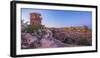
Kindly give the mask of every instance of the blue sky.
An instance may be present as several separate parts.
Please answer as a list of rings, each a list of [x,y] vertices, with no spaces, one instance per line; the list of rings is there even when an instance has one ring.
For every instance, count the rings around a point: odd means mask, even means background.
[[[92,28],[92,12],[86,11],[81,11],[67,10],[54,10],[40,9],[25,8],[22,8],[21,11],[21,19],[25,21],[30,21],[30,15],[29,17],[30,13],[35,12],[40,13],[42,16],[41,15],[42,19],[42,24],[46,26],[47,27],[57,27],[55,28],[66,27],[77,26],[81,26],[85,25],[89,27],[90,28]]]

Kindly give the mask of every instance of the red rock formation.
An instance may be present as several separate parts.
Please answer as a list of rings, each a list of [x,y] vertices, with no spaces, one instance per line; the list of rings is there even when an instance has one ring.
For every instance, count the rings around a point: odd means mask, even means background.
[[[41,25],[41,19],[43,18],[39,17],[42,15],[38,13],[31,13],[30,16],[30,24],[33,25]]]

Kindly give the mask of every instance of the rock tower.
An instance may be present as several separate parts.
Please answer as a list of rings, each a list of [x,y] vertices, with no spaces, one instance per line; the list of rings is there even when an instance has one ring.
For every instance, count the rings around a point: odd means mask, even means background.
[[[30,13],[30,24],[33,25],[41,25],[41,19],[42,21],[41,14],[39,13]]]

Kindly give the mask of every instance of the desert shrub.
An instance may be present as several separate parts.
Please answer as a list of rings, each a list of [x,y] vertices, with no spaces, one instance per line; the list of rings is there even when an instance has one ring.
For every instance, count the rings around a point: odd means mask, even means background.
[[[26,27],[25,30],[26,32],[31,33],[40,29],[44,27],[45,26],[39,25],[28,25],[27,29]]]

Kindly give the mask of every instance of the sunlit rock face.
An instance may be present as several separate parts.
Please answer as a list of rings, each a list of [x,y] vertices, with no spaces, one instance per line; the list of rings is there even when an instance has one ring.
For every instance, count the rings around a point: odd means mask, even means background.
[[[41,14],[39,13],[30,13],[30,24],[33,25],[41,25],[41,19],[42,21]]]
[[[23,50],[25,47],[26,49],[31,48],[53,48],[60,47],[71,46],[66,44],[65,44],[60,41],[55,39],[52,35],[53,35],[51,31],[50,30],[46,30],[43,32],[46,32],[42,35],[40,35],[42,33],[42,32],[38,33],[37,35],[33,36],[31,34],[27,33],[22,33],[22,46]],[[41,36],[39,38],[39,35]],[[40,30],[39,29],[39,31],[40,31]]]
[[[49,48],[62,47],[63,47],[67,46],[65,47],[70,46],[72,45],[65,44],[60,41],[56,39],[52,36],[53,34],[50,30],[46,30],[46,33],[41,40],[41,48]]]
[[[35,41],[39,39],[35,36],[33,36],[28,33],[25,33],[27,34],[23,34],[25,35],[21,37],[23,37],[22,40],[22,48],[29,48],[31,44],[35,42]]]
[[[43,34],[43,38],[41,40],[41,48],[46,48],[57,47],[57,45],[55,43],[53,39],[54,39],[52,36],[52,32],[49,30],[44,31],[47,33],[44,35]]]

